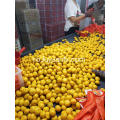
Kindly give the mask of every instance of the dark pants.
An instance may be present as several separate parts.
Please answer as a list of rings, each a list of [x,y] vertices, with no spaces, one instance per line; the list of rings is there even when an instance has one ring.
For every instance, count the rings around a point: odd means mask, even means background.
[[[70,31],[65,32],[65,36],[69,35],[70,34],[75,33],[76,30],[79,30],[79,27],[72,27],[68,30]]]

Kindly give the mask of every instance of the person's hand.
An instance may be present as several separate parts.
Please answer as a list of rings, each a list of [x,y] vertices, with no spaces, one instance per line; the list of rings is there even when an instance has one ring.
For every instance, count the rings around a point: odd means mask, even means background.
[[[85,13],[85,17],[91,17],[93,12],[93,11],[90,10]]]
[[[94,12],[94,8],[90,8],[90,10],[89,8],[85,14],[86,17],[91,17],[93,12]]]

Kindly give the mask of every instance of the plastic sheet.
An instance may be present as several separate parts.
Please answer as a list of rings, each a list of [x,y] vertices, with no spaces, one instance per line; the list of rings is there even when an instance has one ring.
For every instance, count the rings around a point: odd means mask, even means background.
[[[19,89],[23,86],[24,86],[24,82],[22,78],[22,72],[20,68],[16,67],[15,68],[15,91]]]

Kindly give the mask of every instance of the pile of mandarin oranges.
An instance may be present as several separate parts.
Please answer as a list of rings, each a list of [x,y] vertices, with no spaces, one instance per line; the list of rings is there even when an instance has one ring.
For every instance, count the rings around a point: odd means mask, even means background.
[[[100,77],[96,76],[92,71],[93,69],[105,71],[105,35],[97,33],[93,33],[86,37],[75,37],[72,43],[68,42],[65,38],[62,42],[55,43],[50,46],[46,46],[39,50],[35,50],[34,54],[29,54],[21,58],[20,63],[18,66],[22,71],[22,74],[25,85],[15,92],[15,120],[74,120],[74,117],[81,111],[80,103],[75,99],[81,97],[85,97],[85,89],[97,89],[98,85],[100,85]]]

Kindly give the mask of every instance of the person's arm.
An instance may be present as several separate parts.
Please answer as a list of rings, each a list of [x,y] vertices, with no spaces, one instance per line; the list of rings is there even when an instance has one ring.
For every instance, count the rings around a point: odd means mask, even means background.
[[[76,17],[74,16],[70,17],[69,20],[74,23],[77,22],[78,22],[86,17],[85,14],[84,15]]]
[[[83,19],[87,17],[90,17],[92,15],[92,11],[87,11],[86,13],[82,15],[77,17],[73,16],[69,17],[69,20],[74,23],[77,22],[78,22]]]

